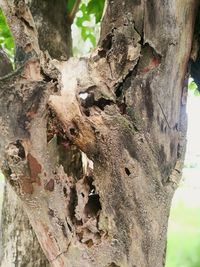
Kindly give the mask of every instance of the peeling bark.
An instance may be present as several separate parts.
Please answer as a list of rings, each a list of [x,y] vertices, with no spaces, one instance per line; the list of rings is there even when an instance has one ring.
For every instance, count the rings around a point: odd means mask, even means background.
[[[32,266],[34,262],[34,267],[40,266],[44,267],[49,266],[49,262],[44,255],[39,244],[25,212],[23,212],[21,203],[10,188],[6,182],[3,201],[1,227],[1,235],[0,264],[2,267],[7,266]],[[70,30],[65,31],[67,27],[70,29],[69,22],[66,27],[66,23],[61,24],[59,43],[55,39],[50,43],[48,39],[52,39],[50,35],[44,36],[49,28],[45,32],[44,22],[42,30],[39,36],[39,41],[42,45],[42,48],[52,56],[55,56],[55,48],[57,51],[56,58],[58,58],[62,55],[64,59],[71,55],[71,34]],[[69,171],[70,167],[70,173],[74,172],[75,166],[74,162],[67,164],[72,161],[76,161],[76,167],[78,167],[79,162],[77,162],[80,157],[80,153],[76,154],[76,148],[62,156],[68,159],[67,163],[65,161],[65,168]],[[1,56],[0,77],[9,74],[12,70],[12,66],[4,53],[1,50]],[[47,14],[50,9],[54,10],[54,7],[52,8],[52,2],[45,5],[46,9],[39,9],[41,17],[43,17],[43,13]],[[19,65],[21,65],[24,59],[20,53],[22,49],[17,49],[16,60]],[[34,0],[34,4],[29,3],[31,7],[31,10],[37,9],[37,4],[40,8],[40,1],[38,4]],[[64,10],[61,6],[64,22],[67,19],[65,5],[64,3]],[[52,23],[57,32],[59,25],[55,25],[54,19]],[[76,168],[76,175],[80,173],[80,168]],[[34,16],[34,21],[37,22],[37,17]],[[59,45],[61,40],[63,45]],[[35,24],[39,27],[42,25]],[[48,20],[52,20],[51,16]],[[59,54],[58,47],[60,50],[60,55]],[[61,13],[59,17],[61,18]],[[11,100],[12,102],[12,95]]]
[[[23,33],[28,43],[34,42],[25,63],[18,73],[9,78],[0,79],[0,96],[1,102],[0,115],[2,119],[0,145],[1,167],[9,183],[21,199],[32,226],[44,251],[52,266],[97,266],[101,267],[126,266],[164,266],[167,225],[171,200],[180,179],[185,149],[186,118],[185,109],[185,85],[187,81],[187,66],[191,48],[196,0],[176,1],[173,6],[170,2],[161,3],[154,1],[129,1],[108,1],[103,21],[99,45],[89,58],[70,59],[66,62],[47,60],[38,47],[35,30]],[[85,158],[80,177],[68,173],[64,166],[65,159],[61,155],[61,151],[67,151],[72,146],[77,148]],[[27,6],[24,12],[19,18],[12,17],[11,20],[24,29],[24,16],[29,13]],[[22,51],[27,55],[27,46],[23,44]],[[13,95],[12,106],[8,103],[10,95]],[[21,40],[16,39],[17,46]]]
[[[6,184],[2,190],[3,194],[3,205],[4,206],[0,205],[1,216],[0,217],[0,266],[4,267],[5,266],[9,267],[14,266],[32,266],[33,261],[35,267],[40,266],[44,267],[49,265],[48,261],[44,255],[36,236],[30,225],[27,215],[22,209],[22,206],[20,201],[10,187],[8,183],[4,183]],[[1,62],[0,63],[0,77],[7,75],[13,71],[12,65],[7,56],[3,51],[0,51]],[[29,249],[27,254],[27,248]]]

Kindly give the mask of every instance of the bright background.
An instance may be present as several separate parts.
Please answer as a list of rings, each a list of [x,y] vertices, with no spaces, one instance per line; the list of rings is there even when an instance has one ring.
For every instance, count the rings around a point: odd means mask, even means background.
[[[168,230],[168,239],[167,258],[166,267],[200,267],[200,127],[199,123],[200,105],[200,96],[195,96],[193,92],[189,91],[188,101],[187,105],[188,121],[187,146],[185,162],[185,166],[183,172],[183,177],[179,187],[175,193],[172,204]]]

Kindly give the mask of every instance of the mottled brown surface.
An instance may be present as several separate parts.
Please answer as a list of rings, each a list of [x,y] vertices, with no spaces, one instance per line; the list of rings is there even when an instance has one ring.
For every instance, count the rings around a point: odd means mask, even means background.
[[[4,192],[4,199],[2,213],[2,226],[1,241],[2,245],[1,250],[1,256],[0,267],[9,267],[13,266],[24,267],[22,266],[31,267],[48,267],[50,266],[39,244],[36,236],[31,226],[26,213],[23,211],[23,207],[21,202],[16,195],[7,183]]]
[[[166,244],[167,224],[172,196],[180,180],[185,150],[185,135],[187,126],[185,108],[185,85],[187,81],[187,67],[191,48],[194,20],[195,0],[177,1],[173,5],[168,1],[161,3],[155,0],[147,1],[107,1],[99,45],[88,59],[71,59],[66,62],[53,62],[40,53],[36,41],[32,47],[34,56],[39,59],[43,79],[38,80],[38,76],[22,76],[27,70],[26,64],[21,70],[21,76],[17,75],[8,80],[0,81],[0,85],[5,89],[5,81],[10,93],[2,89],[1,101],[6,103],[8,95],[12,93],[16,96],[13,102],[16,114],[11,114],[8,105],[4,104],[0,110],[3,123],[3,132],[8,131],[0,138],[0,155],[3,160],[2,168],[14,190],[22,200],[31,223],[41,245],[52,266],[97,267],[157,267],[164,266]],[[84,164],[80,165],[80,176],[67,172],[61,151],[68,150],[70,146],[75,146],[80,152]],[[22,172],[27,174],[30,161],[27,154],[33,157],[30,175],[39,176],[41,183],[32,183],[33,191],[27,192],[22,185]],[[36,32],[19,32],[30,43]],[[34,102],[38,102],[33,116],[27,116]],[[26,27],[20,19],[12,18],[21,28]],[[81,98],[82,93],[88,93],[85,102]],[[26,9],[22,17],[30,13]],[[22,86],[25,82],[28,86],[29,90]],[[20,125],[14,121],[20,117]],[[22,102],[24,108],[18,108]],[[22,50],[26,52],[26,45]]]

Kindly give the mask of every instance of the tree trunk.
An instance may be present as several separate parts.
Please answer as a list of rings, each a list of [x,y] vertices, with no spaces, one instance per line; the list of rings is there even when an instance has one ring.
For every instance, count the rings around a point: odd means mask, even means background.
[[[0,110],[1,122],[0,155],[2,163],[2,169],[9,183],[20,198],[27,213],[31,224],[46,255],[52,265],[57,267],[64,266],[83,267],[94,266],[103,267],[164,266],[166,242],[167,224],[172,196],[180,178],[185,148],[186,116],[185,112],[187,75],[187,68],[191,47],[197,0],[159,2],[155,0],[147,1],[108,1],[104,15],[99,45],[89,58],[70,59],[66,62],[53,61],[41,52],[33,19],[29,10],[24,1],[4,1],[2,6],[14,35],[21,66],[12,76],[0,79]],[[65,154],[73,145],[86,159],[86,165],[77,176],[67,171]],[[12,105],[9,103],[12,95]]]
[[[49,263],[41,248],[36,236],[30,224],[26,213],[22,209],[21,203],[7,182],[4,188],[4,193],[2,211],[1,217],[0,238],[0,267],[23,266],[27,266],[42,267],[49,266]],[[62,59],[66,59],[72,54],[72,45],[70,24],[67,20],[67,16],[66,1],[60,1],[56,4],[52,1],[43,1],[42,6],[40,1],[29,1],[29,5],[32,12],[39,36],[39,41],[43,50],[59,60],[62,55]],[[8,74],[12,71],[12,66],[5,54],[1,52],[0,78],[1,77]],[[68,163],[72,157],[76,159],[80,157],[79,153],[75,155],[74,149],[68,152]],[[60,9],[59,10],[61,21],[56,20],[56,13],[54,13],[54,8]],[[71,173],[74,170],[73,163],[71,163],[66,168],[70,169]],[[80,168],[76,168],[76,174],[80,173]],[[57,33],[57,38],[51,37],[55,35],[55,30]],[[43,21],[41,25],[41,17],[43,17]],[[51,25],[51,29],[47,26],[44,25]],[[81,163],[77,163],[76,167]]]
[[[22,209],[21,203],[18,199],[16,195],[10,187],[8,183],[6,183],[1,193],[1,198],[3,194],[3,206],[0,202],[0,210],[1,214],[0,219],[0,267],[8,266],[6,267],[17,266],[32,266],[33,261],[35,267],[45,266],[49,266],[48,260],[44,255],[36,236],[30,224],[27,216]],[[0,50],[1,61],[0,62],[0,77],[7,75],[13,70],[12,65],[7,56],[4,52]]]
[[[22,206],[16,195],[7,183],[4,193],[4,201],[2,219],[2,238],[1,242],[3,247],[1,253],[3,252],[1,259],[1,267],[15,267],[20,266],[33,267],[43,267],[50,266],[41,248],[29,222],[27,216],[22,209]]]

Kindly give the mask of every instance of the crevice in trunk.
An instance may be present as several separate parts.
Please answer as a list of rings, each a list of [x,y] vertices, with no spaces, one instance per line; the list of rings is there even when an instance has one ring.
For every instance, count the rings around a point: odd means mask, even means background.
[[[92,107],[96,107],[100,108],[100,110],[104,111],[105,107],[110,105],[114,104],[113,100],[107,99],[103,97],[99,97],[98,99],[95,99],[95,96],[93,92],[82,92],[78,94],[80,99],[81,105],[86,116],[89,117],[90,115],[90,108]]]
[[[154,48],[152,47],[147,43],[143,45],[141,51],[141,55],[138,63],[137,74],[139,74],[140,75],[148,72],[159,66],[161,62],[162,56],[156,52]]]
[[[119,267],[121,266],[117,265],[113,262],[107,267]],[[133,267],[135,267],[134,265]]]
[[[75,234],[80,243],[90,247],[101,242],[101,236],[106,234],[101,230],[100,230],[98,225],[99,221],[99,216],[102,208],[101,206],[100,197],[94,185],[93,170],[93,162],[87,158],[86,154],[83,155],[83,152],[70,141],[67,133],[64,132],[62,126],[51,109],[48,114],[47,125],[48,132],[47,139],[49,146],[49,151],[53,150],[53,154],[56,150],[58,155],[57,165],[63,167],[64,171],[70,178],[63,187],[63,194],[68,202],[67,207],[70,220],[66,219],[69,231]],[[69,132],[73,138],[76,133],[76,125],[69,127]],[[102,103],[94,100],[92,104],[101,106]],[[55,214],[51,211],[48,212],[52,216]],[[87,108],[93,106],[88,104]],[[88,92],[86,96],[90,95]]]
[[[75,216],[76,220],[75,227],[76,234],[80,242],[85,244],[90,247],[101,242],[101,236],[106,235],[103,231],[99,229],[98,222],[99,224],[99,217],[101,210],[100,196],[96,191],[96,189],[93,183],[93,176],[86,176],[76,184],[76,189],[77,193],[78,201],[75,211]]]

